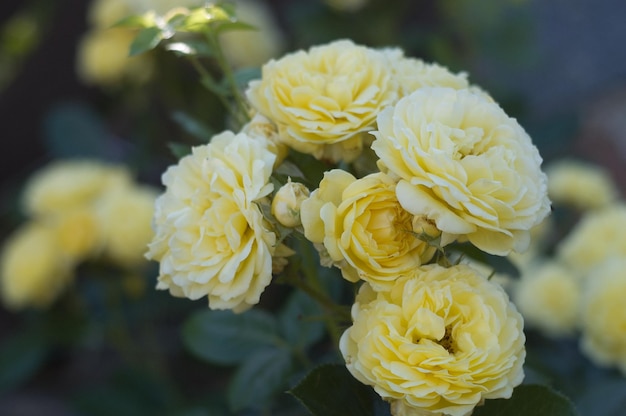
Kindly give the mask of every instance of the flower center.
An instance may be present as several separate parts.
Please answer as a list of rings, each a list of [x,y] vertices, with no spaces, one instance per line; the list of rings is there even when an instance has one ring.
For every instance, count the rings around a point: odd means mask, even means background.
[[[455,353],[457,349],[454,341],[452,337],[452,329],[450,326],[446,326],[444,335],[438,342],[438,344],[448,351],[449,354],[453,354]]]

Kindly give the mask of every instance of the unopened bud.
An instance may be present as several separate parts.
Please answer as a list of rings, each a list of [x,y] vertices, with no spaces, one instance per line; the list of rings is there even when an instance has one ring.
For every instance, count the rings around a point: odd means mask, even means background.
[[[434,239],[441,235],[441,231],[438,229],[433,221],[425,217],[420,215],[413,218],[413,231],[418,234],[422,235],[425,237]]]
[[[301,225],[300,210],[301,203],[308,197],[310,192],[306,186],[300,183],[295,183],[290,180],[278,190],[273,199],[271,207],[271,212],[278,222],[284,226],[292,228]]]

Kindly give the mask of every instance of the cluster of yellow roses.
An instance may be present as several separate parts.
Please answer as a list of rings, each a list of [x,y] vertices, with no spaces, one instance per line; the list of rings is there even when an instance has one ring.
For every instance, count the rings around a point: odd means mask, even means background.
[[[283,243],[277,223],[301,233],[318,249],[323,265],[338,267],[346,280],[361,283],[352,311],[353,324],[341,337],[340,348],[351,374],[391,403],[394,415],[419,414],[465,415],[485,399],[509,397],[522,380],[525,351],[522,318],[503,289],[471,266],[447,264],[438,257],[451,242],[468,242],[487,253],[502,255],[528,248],[531,229],[543,221],[550,211],[546,177],[540,167],[542,160],[528,135],[488,94],[468,83],[465,74],[454,74],[440,66],[405,56],[400,49],[374,49],[341,40],[288,54],[263,66],[261,78],[250,82],[246,94],[255,116],[240,132],[223,132],[168,169],[163,178],[166,190],[157,200],[154,221],[155,234],[147,256],[160,262],[159,288],[193,299],[208,296],[209,308],[243,311],[253,306],[292,251]],[[313,192],[291,181],[277,190],[270,179],[286,155],[286,150],[309,154],[332,165]],[[348,171],[349,165],[369,156],[375,155],[377,169],[358,178]]]
[[[550,221],[541,225],[530,251],[525,256],[513,258],[522,272],[520,280],[512,283],[513,297],[529,327],[533,327],[552,337],[570,337],[580,333],[581,350],[596,363],[605,366],[615,366],[626,374],[626,310],[623,306],[623,296],[626,291],[626,236],[623,231],[626,227],[626,206],[609,174],[599,166],[575,160],[563,159],[550,164],[547,169],[550,197],[556,206],[575,208],[580,218],[561,240],[556,242],[554,255],[546,256],[542,254],[555,226]]]
[[[10,309],[19,309],[30,306],[46,308],[71,283],[75,268],[84,261],[98,258],[130,270],[144,263],[145,247],[152,237],[151,222],[157,190],[149,187],[137,185],[126,168],[90,160],[69,160],[55,162],[43,168],[29,179],[23,195],[23,208],[29,219],[6,240],[0,259],[1,287],[2,302]]]

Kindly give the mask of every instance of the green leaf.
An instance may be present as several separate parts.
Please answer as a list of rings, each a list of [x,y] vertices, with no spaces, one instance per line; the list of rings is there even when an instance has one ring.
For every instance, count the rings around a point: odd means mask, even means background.
[[[472,415],[475,416],[494,416],[498,415],[517,416],[577,416],[578,413],[574,405],[569,398],[546,386],[536,385],[522,385],[515,388],[511,399],[504,399],[486,400],[484,405],[476,407]]]
[[[115,23],[112,27],[117,28],[145,28],[157,25],[156,24],[155,19],[155,15],[152,13],[148,13],[141,15],[132,15],[121,19]]]
[[[228,31],[243,30],[251,30],[255,31],[259,29],[255,26],[244,22],[238,21],[219,21],[212,24],[213,29],[217,35]]]
[[[130,50],[129,55],[134,56],[151,50],[155,48],[160,42],[164,38],[162,30],[159,27],[153,26],[141,29],[133,41],[130,46]]]
[[[253,309],[241,314],[236,314],[230,311],[221,311],[203,310],[195,313],[183,324],[182,335],[183,342],[187,348],[199,358],[212,363],[225,365],[236,364],[241,362],[256,351],[271,346],[283,345],[284,341],[278,336],[277,322],[274,317],[268,313],[261,310]]]
[[[305,176],[299,168],[294,164],[288,161],[283,161],[275,171],[274,173],[280,175],[293,178],[300,178],[305,179]]]
[[[317,302],[300,290],[296,290],[289,296],[278,317],[281,331],[286,340],[294,347],[299,348],[306,348],[322,338],[324,334],[325,326],[322,315],[324,311],[320,307]]]
[[[201,141],[203,143],[208,143],[215,133],[211,128],[204,123],[186,113],[181,111],[176,111],[172,116],[173,120],[177,122],[180,127],[185,131]]]
[[[318,187],[320,182],[323,178],[324,172],[333,168],[333,166],[324,162],[320,161],[309,155],[291,150],[287,159],[300,169],[304,174],[304,176],[307,180],[305,184],[312,190]]]
[[[388,414],[388,407],[372,388],[361,383],[352,376],[344,365],[323,365],[310,372],[299,384],[288,392],[294,396],[315,416],[376,416],[380,414]]]
[[[7,391],[25,381],[34,374],[44,361],[46,350],[46,344],[40,332],[27,329],[5,340],[0,347],[0,393]]]
[[[248,68],[240,68],[234,72],[234,76],[236,84],[242,89],[246,89],[250,81],[261,78],[261,69],[258,67],[250,67]]]
[[[454,243],[449,246],[446,246],[446,250],[455,250],[477,261],[492,267],[497,273],[503,273],[513,277],[519,277],[520,273],[517,267],[505,256],[491,255],[480,250],[476,247],[468,243],[461,243],[463,244]]]
[[[186,144],[174,142],[170,142],[169,144],[168,142],[168,147],[174,156],[179,159],[183,158],[185,156],[189,155],[192,151],[192,146]]]
[[[278,348],[269,348],[258,351],[250,356],[240,365],[231,381],[228,393],[228,399],[231,410],[235,412],[245,409],[261,409],[268,408],[271,400],[274,395],[286,386],[292,367],[292,358],[287,350]]]
[[[189,13],[184,20],[185,21],[179,23],[178,30],[189,32],[202,32],[208,29],[210,24],[220,21],[230,21],[231,17],[224,8],[214,5],[207,5],[209,6],[190,9]]]

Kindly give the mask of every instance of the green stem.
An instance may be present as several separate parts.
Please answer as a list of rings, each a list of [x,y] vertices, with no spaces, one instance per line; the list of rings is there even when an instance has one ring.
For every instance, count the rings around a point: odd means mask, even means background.
[[[209,43],[213,51],[214,51],[216,60],[224,75],[229,85],[238,110],[238,116],[237,121],[242,125],[249,121],[249,109],[236,81],[231,67],[228,63],[223,53],[221,46],[215,33],[211,30],[208,30],[204,32]]]
[[[189,56],[189,59],[192,65],[204,81],[205,79],[207,83],[215,84],[216,82],[213,77],[202,65],[197,57],[193,56]],[[223,94],[216,93],[216,92],[211,90],[211,92],[215,94],[221,102],[222,104],[233,117],[238,120],[240,117],[235,109],[233,109],[231,105]]]

